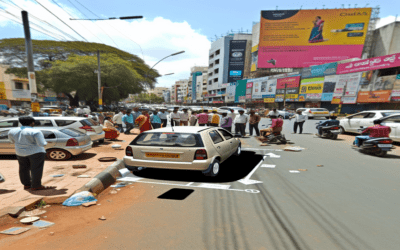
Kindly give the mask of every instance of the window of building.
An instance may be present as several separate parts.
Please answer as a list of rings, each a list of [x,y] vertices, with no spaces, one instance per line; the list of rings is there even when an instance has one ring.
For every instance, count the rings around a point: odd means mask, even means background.
[[[218,58],[215,62],[215,66],[216,65],[220,63],[220,60]]]
[[[28,82],[27,86],[27,90],[30,90],[30,86]]]
[[[209,64],[209,68],[212,68],[213,66],[213,64]]]
[[[218,78],[214,78],[214,82],[218,82]]]
[[[215,55],[219,55],[220,54],[220,50],[217,50],[215,53]]]
[[[210,80],[209,83],[209,85],[212,85],[212,80]]]
[[[19,82],[15,82],[15,89],[18,89],[22,90],[23,88],[23,83]]]
[[[219,73],[219,69],[218,68],[214,70],[214,74],[218,74]]]
[[[214,54],[211,54],[209,58],[211,59],[214,58]]]

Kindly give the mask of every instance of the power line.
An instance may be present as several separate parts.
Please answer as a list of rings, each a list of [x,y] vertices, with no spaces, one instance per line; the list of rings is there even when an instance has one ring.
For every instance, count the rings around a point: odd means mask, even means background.
[[[93,22],[96,26],[102,30],[113,42],[116,46],[118,48],[119,48],[115,41],[99,26],[94,22]],[[80,8],[78,8],[69,0],[68,0],[73,7],[74,5],[75,9],[76,9],[83,15],[86,17],[87,17],[83,12],[78,9]]]
[[[100,40],[101,43],[104,43],[102,40],[93,33],[89,30],[91,29],[86,28],[82,23],[78,22],[78,23],[82,25],[82,27],[83,27],[87,30],[99,40]],[[52,0],[57,6],[70,16],[74,16],[72,15],[64,9],[54,0]]]
[[[63,21],[57,16],[49,10],[39,2],[37,1],[39,0],[35,0],[36,2],[49,12],[64,24],[67,26],[82,38],[87,42],[88,42],[86,38],[85,38],[81,35],[75,30]]]

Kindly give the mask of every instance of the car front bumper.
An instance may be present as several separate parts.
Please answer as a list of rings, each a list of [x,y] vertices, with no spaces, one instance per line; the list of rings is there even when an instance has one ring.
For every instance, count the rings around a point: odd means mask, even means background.
[[[132,157],[128,156],[124,156],[123,160],[126,166],[135,167],[144,167],[153,168],[166,169],[189,170],[198,170],[203,171],[207,169],[211,163],[213,159],[201,160],[195,160],[191,162],[186,162],[164,161],[159,161],[149,160],[135,159]]]
[[[93,144],[92,140],[90,143],[80,146],[76,147],[65,147],[64,149],[71,153],[73,155],[77,155],[81,154],[86,151],[91,149]]]

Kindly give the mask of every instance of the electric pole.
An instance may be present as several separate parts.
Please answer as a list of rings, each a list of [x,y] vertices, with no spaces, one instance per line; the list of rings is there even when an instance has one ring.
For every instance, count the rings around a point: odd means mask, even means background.
[[[98,95],[99,99],[98,103],[99,105],[103,105],[102,99],[101,88],[101,75],[100,58],[100,54],[99,50],[97,50],[97,54],[98,68]]]

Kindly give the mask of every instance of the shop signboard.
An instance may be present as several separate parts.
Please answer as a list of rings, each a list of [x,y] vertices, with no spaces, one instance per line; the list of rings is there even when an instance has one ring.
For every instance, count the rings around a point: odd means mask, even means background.
[[[399,67],[400,65],[400,53],[396,53],[398,54],[393,54],[385,56],[376,57],[362,60],[358,60],[358,61],[339,64],[337,68],[337,74],[344,74],[356,72],[368,71],[381,69],[386,68]]]
[[[31,99],[31,95],[30,90],[13,90],[12,93],[14,98],[19,99],[29,99],[29,100]]]
[[[335,75],[336,73],[338,63],[336,62],[332,63],[329,63],[320,65],[312,66],[307,68],[303,68],[301,73],[301,77],[304,79],[305,78],[309,78],[325,76],[330,75]]]
[[[360,72],[358,73],[352,73],[338,76],[331,102],[333,104],[344,104],[342,100],[342,98],[347,97],[356,97],[357,95],[361,79],[362,73]],[[347,98],[343,100],[345,100],[347,105],[348,104],[352,103],[352,104],[356,103],[356,98]]]
[[[231,40],[230,43],[229,55],[228,70],[228,82],[232,82],[234,81],[241,80],[243,77],[244,72],[245,56],[247,40]]]
[[[307,101],[308,100],[317,101],[321,99],[323,90],[324,81],[324,77],[318,77],[314,78],[302,79],[301,82],[299,93],[300,94],[307,95],[303,98]],[[299,100],[300,102],[300,98],[299,96]]]
[[[395,84],[397,76],[395,75],[384,76],[380,77],[376,77],[376,75],[371,72],[366,72],[366,74],[361,74],[364,76],[362,80],[363,84],[360,86],[360,90],[358,94],[357,102],[362,103],[372,103],[389,102],[390,100],[392,90],[395,88]]]
[[[332,101],[333,95],[337,81],[338,81],[338,77],[339,76],[335,75],[324,76],[324,81],[323,92],[321,97],[321,101]]]
[[[252,80],[253,82],[253,86],[252,99],[261,99],[263,95],[265,95],[267,92],[267,85],[269,77],[264,77],[260,78],[257,78]]]

